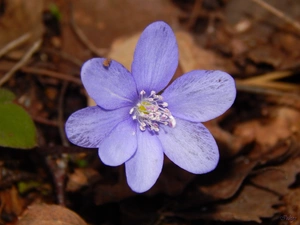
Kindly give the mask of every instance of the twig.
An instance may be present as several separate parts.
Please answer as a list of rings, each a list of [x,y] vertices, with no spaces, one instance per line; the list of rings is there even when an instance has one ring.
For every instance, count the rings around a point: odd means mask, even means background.
[[[81,85],[82,83],[80,79],[70,75],[53,71],[48,70],[44,69],[40,69],[28,67],[24,67],[20,70],[27,73],[29,73],[36,74],[44,76],[48,76],[54,78],[60,79],[62,80],[72,82]]]
[[[65,206],[65,196],[64,189],[66,174],[67,167],[66,166],[65,158],[56,158],[51,155],[47,155],[45,159],[48,166],[52,174],[54,181],[54,185],[55,185],[58,203],[63,206]]]
[[[64,98],[65,93],[67,89],[68,83],[69,82],[64,81],[62,86],[61,91],[59,98],[58,105],[58,124],[60,135],[62,142],[63,146],[68,147],[69,145],[69,143],[66,137],[64,126],[63,112],[64,112],[63,108]]]
[[[287,23],[291,25],[299,31],[300,31],[300,24],[296,21],[289,17],[279,10],[267,3],[261,0],[251,0],[256,3],[262,7],[276,16],[283,20]]]
[[[107,53],[107,49],[100,49],[97,47],[91,42],[89,40],[86,36],[77,25],[75,22],[73,14],[73,7],[74,6],[70,5],[71,9],[70,18],[71,26],[73,29],[73,30],[83,44],[93,53],[98,56],[103,56]]]
[[[250,84],[248,84],[243,81],[236,79],[236,84],[237,90],[241,91],[248,92],[256,94],[268,95],[273,96],[280,96],[284,95],[294,97],[299,97],[298,95],[294,93],[290,93],[282,90],[275,89],[271,87],[266,85],[264,87],[262,84],[262,86]]]
[[[44,124],[50,126],[56,127],[58,126],[58,122],[56,121],[49,120],[40,116],[37,116],[31,115],[32,119],[36,122],[42,124]]]
[[[65,60],[70,62],[80,67],[82,66],[83,62],[77,58],[67,53],[60,50],[60,51],[53,49],[48,48],[45,48],[41,50],[44,51],[47,53],[55,55],[60,57]]]
[[[39,48],[42,42],[42,39],[37,40],[32,46],[25,54],[19,62],[15,64],[13,68],[4,75],[0,81],[0,86],[2,86],[5,82],[9,80],[14,73],[27,63],[32,56]]]
[[[202,4],[202,0],[196,0],[193,6],[192,12],[191,12],[189,20],[186,26],[188,29],[192,29],[194,26],[199,15],[201,14],[202,10],[201,8]]]
[[[92,153],[96,151],[97,151],[97,149],[85,148],[80,147],[76,146],[71,146],[67,147],[63,146],[39,146],[37,150],[40,154],[45,155],[54,155],[66,153],[70,154],[87,153]]]
[[[27,41],[31,37],[31,33],[27,33],[25,34],[24,34],[18,38],[10,42],[3,47],[0,51],[0,58],[8,52],[13,49],[21,45]]]
[[[300,85],[287,83],[283,82],[279,82],[271,81],[259,83],[257,82],[249,82],[242,80],[236,80],[236,83],[239,88],[248,88],[253,87],[256,89],[260,87],[264,89],[271,89],[278,90],[295,92],[300,90]]]
[[[278,81],[277,80],[289,77],[293,75],[293,71],[278,71],[274,72],[268,73],[253,77],[241,80],[242,79],[236,79],[236,85],[238,89],[238,90],[252,92],[261,94],[280,95],[280,96],[287,93],[281,91],[285,91],[294,92],[298,93],[300,89],[300,85],[294,84]]]

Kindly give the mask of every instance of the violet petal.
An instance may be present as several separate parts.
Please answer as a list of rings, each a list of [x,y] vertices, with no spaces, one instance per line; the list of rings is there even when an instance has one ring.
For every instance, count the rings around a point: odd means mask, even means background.
[[[132,76],[128,70],[122,65],[116,61],[112,60],[109,66],[104,66],[103,64],[105,60],[104,58],[93,58],[84,63],[81,72],[81,78],[85,88],[92,99],[100,106],[105,109],[114,109],[122,107],[127,106],[133,105],[135,100],[137,99],[136,85]]]
[[[165,88],[173,76],[177,68],[178,64],[178,48],[175,36],[171,28],[166,23],[159,21],[151,24],[144,30],[137,44],[134,54],[134,59],[132,65],[132,73],[136,82],[138,91],[145,90],[149,95],[152,90],[158,92]]]
[[[176,119],[176,128],[171,128],[167,126],[162,126],[159,135],[159,140],[160,140],[164,150],[164,152],[168,158],[180,167],[192,173],[199,174],[206,173],[214,169],[217,164],[219,159],[219,155],[218,148],[214,139],[211,134],[203,124],[199,123],[195,123],[187,121],[178,118],[174,118]]]
[[[135,153],[137,146],[136,127],[136,123],[130,118],[118,124],[106,138],[100,143],[98,152],[100,158],[104,164],[112,166],[117,166],[122,164],[128,160]]]
[[[130,108],[127,107],[110,111],[104,110],[97,106],[80,109],[72,114],[68,119],[65,125],[65,129],[67,137],[72,143],[82,147],[91,148],[97,148],[102,140],[110,133],[117,124],[129,117],[129,113]]]
[[[138,145],[137,150],[131,159],[128,160],[125,164],[127,181],[132,190],[139,193],[144,192],[150,189],[154,185],[160,174],[162,169],[163,163],[163,152],[161,144],[156,136],[147,131],[143,132],[138,132],[137,135]]]
[[[216,71],[194,70],[178,78],[168,87],[166,89],[162,95],[168,104],[168,108],[172,113],[172,115],[184,119],[196,122],[204,122],[212,119],[224,113],[233,104],[236,95],[236,91],[234,79],[227,73],[220,71]]]

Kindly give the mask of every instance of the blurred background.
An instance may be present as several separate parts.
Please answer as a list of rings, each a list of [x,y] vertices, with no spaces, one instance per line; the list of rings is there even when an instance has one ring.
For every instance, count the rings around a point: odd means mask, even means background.
[[[0,224],[68,224],[72,225],[91,224],[145,224],[161,225],[230,224],[300,224],[300,160],[299,156],[300,146],[299,132],[300,128],[300,0],[153,0],[149,1],[137,0],[0,0]],[[205,123],[218,142],[221,158],[217,169],[209,174],[194,175],[184,171],[165,158],[163,172],[154,187],[144,194],[137,194],[131,191],[127,185],[123,167],[109,167],[102,164],[95,149],[84,149],[71,145],[66,138],[63,125],[70,114],[93,103],[86,94],[80,79],[80,68],[85,61],[93,57],[111,58],[122,63],[130,70],[134,48],[140,34],[146,26],[157,20],[165,21],[171,26],[176,36],[180,53],[179,66],[172,80],[191,70],[200,69],[225,71],[235,77],[238,94],[233,107],[221,117]]]

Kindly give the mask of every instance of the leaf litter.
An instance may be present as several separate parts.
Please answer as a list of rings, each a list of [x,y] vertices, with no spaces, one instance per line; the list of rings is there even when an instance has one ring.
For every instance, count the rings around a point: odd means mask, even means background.
[[[299,30],[259,5],[253,0],[242,1],[234,0],[156,1],[150,5],[143,5],[139,0],[121,1],[76,1],[71,8],[68,1],[51,0],[27,2],[3,0],[0,6],[1,30],[0,51],[5,50],[0,59],[0,80],[22,57],[37,39],[43,38],[43,42],[34,55],[17,69],[3,86],[17,95],[16,101],[29,112],[37,127],[39,147],[30,152],[22,153],[14,149],[0,148],[1,173],[12,171],[14,179],[8,180],[6,175],[0,178],[1,214],[1,223],[20,224],[32,224],[39,219],[39,210],[44,210],[51,215],[59,215],[67,209],[57,206],[31,206],[25,211],[32,201],[40,201],[55,204],[59,196],[52,183],[67,183],[63,191],[66,205],[91,224],[152,224],[195,224],[205,222],[213,224],[228,224],[232,221],[243,223],[286,224],[299,224],[299,128],[300,121],[299,78]],[[238,94],[235,104],[224,116],[205,124],[216,138],[222,159],[214,172],[202,175],[188,174],[166,160],[163,171],[156,185],[148,192],[142,195],[135,195],[126,185],[123,168],[109,168],[100,163],[95,150],[82,151],[73,146],[65,146],[58,131],[62,122],[58,119],[60,110],[65,120],[72,112],[85,106],[87,99],[79,80],[80,64],[95,54],[89,48],[91,42],[105,57],[119,61],[129,69],[135,44],[142,29],[154,20],[164,20],[171,25],[177,36],[180,55],[179,67],[173,79],[186,72],[195,69],[220,69],[232,74],[236,79]],[[291,18],[296,22],[300,18],[298,1],[286,1],[270,0],[266,2],[283,12],[284,16]],[[49,170],[44,162],[49,156],[54,167],[62,166],[61,162],[67,162],[64,177],[49,176]],[[44,184],[22,194],[16,189],[18,183],[29,179]],[[69,210],[70,220],[58,219],[64,224],[86,224]],[[12,41],[29,32],[31,36],[13,45],[9,51],[3,49]],[[78,28],[88,41],[83,43],[71,24],[71,15]],[[50,3],[57,6],[60,19],[48,12]],[[60,91],[66,79],[69,84],[64,93]],[[17,25],[23,22],[28,17],[28,22],[20,30]],[[60,109],[58,99],[61,95],[64,103]],[[67,161],[61,160],[62,154],[67,156]],[[26,221],[24,215],[30,216],[30,221]],[[82,168],[78,161],[86,162]],[[16,218],[22,214],[21,218],[18,223]],[[36,174],[28,177],[23,174]]]

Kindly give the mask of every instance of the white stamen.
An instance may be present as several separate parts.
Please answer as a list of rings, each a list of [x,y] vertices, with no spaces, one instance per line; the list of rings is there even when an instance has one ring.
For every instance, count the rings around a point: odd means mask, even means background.
[[[130,115],[134,112],[135,108],[131,108],[129,113]]]
[[[159,132],[159,125],[167,125],[174,128],[176,124],[176,121],[167,107],[168,107],[168,103],[163,101],[163,97],[160,95],[156,95],[156,91],[151,91],[150,95],[146,98],[146,92],[142,89],[139,96],[139,101],[135,107],[131,108],[129,114],[132,115],[132,119],[138,121],[139,125],[141,131],[145,131],[147,127],[152,131]]]

